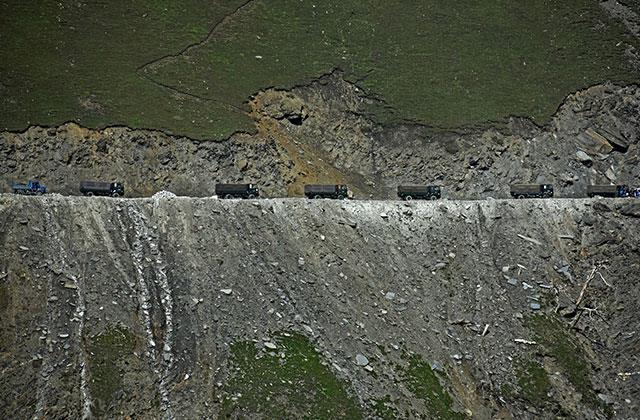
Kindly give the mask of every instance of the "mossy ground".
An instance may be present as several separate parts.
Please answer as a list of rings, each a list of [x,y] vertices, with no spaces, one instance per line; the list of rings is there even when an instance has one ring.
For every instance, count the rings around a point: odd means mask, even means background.
[[[520,391],[519,395],[525,399],[534,406],[541,407],[549,400],[548,393],[551,389],[551,385],[546,372],[543,367],[537,362],[533,360],[521,360],[515,366],[517,381]]]
[[[196,0],[173,2],[165,0],[136,0],[128,2],[88,2],[84,1],[32,2],[11,0],[0,3],[0,129],[22,129],[31,124],[54,125],[73,120],[84,126],[99,127],[110,125],[127,125],[132,127],[157,129],[181,134],[212,138],[224,135],[235,129],[249,128],[244,114],[229,111],[227,105],[177,94],[173,91],[148,81],[138,69],[146,63],[163,56],[175,53],[187,46],[205,38],[212,25],[240,4],[242,0],[201,2]]]
[[[408,365],[403,369],[405,382],[410,390],[419,398],[423,400],[427,410],[428,418],[448,420],[465,419],[465,415],[454,411],[452,407],[453,401],[447,390],[442,385],[438,377],[431,368],[430,364],[426,362],[418,355],[406,356]]]
[[[537,340],[548,350],[560,367],[563,373],[576,390],[582,394],[582,400],[594,409],[600,409],[610,417],[612,415],[610,408],[597,398],[597,395],[593,388],[590,377],[591,370],[588,363],[579,347],[574,342],[574,341],[566,329],[560,322],[545,315],[538,315],[529,318],[529,324],[535,333]]]
[[[95,414],[103,414],[105,410],[112,402],[114,397],[118,391],[123,391],[123,384],[121,376],[119,363],[128,355],[133,353],[135,345],[135,337],[129,330],[119,327],[111,327],[95,337],[91,337],[88,344],[89,358],[89,370],[90,376],[89,385],[92,397],[95,404]]]
[[[128,3],[61,1],[32,4],[11,0],[0,3],[0,128],[17,130],[31,124],[54,125],[71,119],[88,126],[119,124],[142,128],[154,128],[200,138],[221,138],[237,130],[252,130],[253,124],[241,108],[250,95],[269,86],[287,87],[307,82],[336,68],[381,102],[367,110],[379,122],[414,121],[445,129],[504,119],[512,115],[530,117],[543,124],[567,94],[589,85],[606,81],[637,82],[639,78],[624,54],[626,46],[638,44],[592,0],[514,2],[509,0],[458,2],[439,0],[403,0],[367,1],[255,0],[218,26],[209,39],[186,54],[167,58],[150,67],[145,65],[161,57],[178,54],[184,47],[207,39],[207,32],[245,1],[240,0],[200,2],[196,1],[136,0]]]
[[[374,400],[372,404],[373,411],[375,415],[384,420],[394,420],[399,418],[399,414],[397,410],[391,403],[391,399],[388,395],[382,398]]]
[[[359,419],[363,417],[360,408],[355,399],[347,394],[346,385],[335,377],[326,365],[322,364],[320,357],[306,337],[298,334],[282,334],[273,339],[278,348],[272,352],[260,353],[253,342],[239,342],[234,344],[231,349],[230,377],[224,389],[225,394],[220,415],[221,418],[233,416],[267,418]]]

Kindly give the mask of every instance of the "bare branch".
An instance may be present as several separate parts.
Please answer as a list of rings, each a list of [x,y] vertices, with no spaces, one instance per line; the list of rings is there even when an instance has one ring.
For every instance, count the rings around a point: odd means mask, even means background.
[[[579,306],[584,296],[586,289],[590,282],[595,276],[595,272],[596,274],[597,267],[593,267],[593,268],[583,286],[579,296],[578,299],[575,304],[576,307],[580,307]]]
[[[606,285],[611,288],[614,287],[609,283],[608,283],[601,273],[598,271],[597,273],[600,277],[601,279],[605,284]]]

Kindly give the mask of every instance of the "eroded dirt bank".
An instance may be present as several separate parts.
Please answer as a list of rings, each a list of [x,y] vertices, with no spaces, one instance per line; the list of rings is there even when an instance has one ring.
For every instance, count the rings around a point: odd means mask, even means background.
[[[435,203],[298,201],[293,200],[229,201],[186,198],[150,199],[89,199],[54,196],[35,198],[0,195],[0,410],[5,418],[80,416],[153,418],[260,417],[282,412],[298,416],[335,417],[552,418],[627,418],[638,412],[640,401],[638,292],[640,203],[629,200],[446,201]]]
[[[410,183],[442,185],[446,197],[457,199],[507,198],[509,184],[518,182],[553,183],[559,196],[584,196],[587,184],[637,184],[640,177],[639,115],[640,89],[636,86],[598,85],[568,96],[548,126],[538,127],[526,119],[516,118],[484,127],[468,127],[457,132],[449,132],[410,123],[384,126],[374,124],[366,113],[367,105],[373,101],[336,71],[310,84],[286,91],[272,89],[257,93],[247,103],[248,112],[255,122],[256,134],[239,133],[222,142],[198,141],[159,132],[116,127],[99,130],[89,130],[73,124],[50,128],[33,127],[22,133],[0,133],[0,183],[6,193],[12,181],[39,178],[54,192],[77,195],[79,181],[85,179],[107,179],[124,181],[130,197],[149,196],[160,190],[169,190],[179,195],[211,196],[216,182],[252,182],[260,185],[265,196],[276,197],[301,195],[304,183],[348,183],[360,198],[386,198],[394,196],[396,185]]]

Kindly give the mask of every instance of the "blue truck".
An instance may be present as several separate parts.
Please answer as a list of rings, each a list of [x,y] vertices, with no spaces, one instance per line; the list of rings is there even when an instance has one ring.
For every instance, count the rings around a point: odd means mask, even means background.
[[[27,184],[21,183],[13,183],[12,188],[14,194],[31,195],[41,195],[46,193],[46,186],[35,180],[29,180]]]

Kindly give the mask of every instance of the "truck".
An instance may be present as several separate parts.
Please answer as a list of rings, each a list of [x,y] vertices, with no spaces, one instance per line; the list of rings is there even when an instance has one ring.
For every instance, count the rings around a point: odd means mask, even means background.
[[[554,193],[553,185],[549,184],[512,184],[510,187],[510,195],[515,198],[521,199],[528,198],[549,198],[553,197]]]
[[[333,199],[337,199],[342,200],[346,198],[352,198],[352,193],[349,189],[347,185],[337,184],[308,184],[304,186],[304,194],[307,198],[314,199],[328,198]]]
[[[29,180],[26,184],[22,183],[12,183],[12,190],[14,194],[31,195],[41,195],[46,193],[46,186],[42,184],[36,180]]]
[[[439,186],[423,185],[401,185],[397,187],[397,193],[398,197],[404,200],[409,201],[415,199],[421,199],[436,200],[441,198],[441,189]]]
[[[258,187],[254,184],[237,184],[219,183],[215,185],[215,194],[219,197],[225,199],[241,198],[246,199],[251,199],[259,197],[259,191]]]
[[[587,185],[587,193],[588,197],[592,197],[597,196],[613,198],[618,197],[628,197],[632,195],[633,191],[626,185]]]
[[[85,181],[81,181],[79,189],[82,194],[86,196],[106,196],[119,197],[123,196],[125,192],[124,188],[124,184],[121,182]]]

